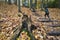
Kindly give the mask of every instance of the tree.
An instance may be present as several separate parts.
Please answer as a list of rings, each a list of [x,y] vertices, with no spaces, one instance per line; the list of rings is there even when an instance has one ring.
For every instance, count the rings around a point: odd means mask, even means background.
[[[55,0],[55,6],[59,8],[60,8],[60,0]]]
[[[20,8],[21,10],[20,5],[20,0],[18,0],[18,12],[21,12]]]
[[[48,0],[47,1],[46,7],[47,6],[48,8]]]
[[[44,0],[41,0],[41,10],[43,10],[44,4]]]
[[[11,0],[8,0],[8,3],[11,4]]]
[[[32,0],[30,0],[30,10],[32,7]]]
[[[5,3],[7,3],[7,0],[5,0]]]
[[[37,1],[37,0],[35,0],[35,7],[36,9]]]
[[[15,0],[15,4],[17,5],[17,0]]]

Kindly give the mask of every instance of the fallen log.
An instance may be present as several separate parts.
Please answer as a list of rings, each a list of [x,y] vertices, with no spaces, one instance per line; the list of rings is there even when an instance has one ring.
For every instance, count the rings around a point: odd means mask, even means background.
[[[60,24],[54,24],[50,25],[46,25],[48,26],[53,27],[60,27]]]
[[[41,22],[60,22],[60,21],[56,20],[50,20],[46,18],[39,18],[38,21]]]
[[[47,35],[54,36],[60,36],[60,31],[51,31],[53,32],[48,32]]]

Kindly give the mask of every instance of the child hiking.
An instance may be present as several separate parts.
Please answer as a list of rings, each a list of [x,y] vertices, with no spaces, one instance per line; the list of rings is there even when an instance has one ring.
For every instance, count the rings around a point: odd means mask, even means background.
[[[48,8],[47,7],[43,8],[45,9],[45,16],[44,14],[45,18],[48,17],[49,19],[50,20]]]

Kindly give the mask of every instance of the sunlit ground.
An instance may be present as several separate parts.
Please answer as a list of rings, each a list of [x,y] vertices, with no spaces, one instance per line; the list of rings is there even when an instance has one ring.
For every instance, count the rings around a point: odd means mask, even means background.
[[[18,17],[18,9],[16,5],[9,5],[7,4],[5,5],[5,4],[0,4],[0,20],[1,20],[0,22],[2,22],[0,23],[0,40],[9,40],[13,33],[14,28],[16,28],[17,26],[19,26],[20,23],[21,23],[21,21],[20,18]],[[36,40],[51,40],[53,38],[53,40],[60,39],[60,36],[49,36],[45,33],[56,30],[55,31],[60,31],[60,28],[59,28],[60,26],[59,27],[55,27],[56,28],[50,27],[50,26],[46,26],[46,25],[51,25],[52,24],[52,22],[49,22],[47,23],[47,22],[45,22],[43,23],[43,22],[39,22],[39,21],[37,21],[39,18],[45,18],[44,15],[46,13],[44,11],[42,11],[39,9],[36,10],[36,14],[33,12],[28,8],[23,7],[21,8],[22,13],[25,13],[26,15],[28,15],[29,18],[31,16],[31,19],[32,19],[32,24],[34,24],[35,26],[37,26],[37,29],[36,29],[32,31],[33,35],[35,36]],[[60,21],[60,9],[59,8],[49,8],[50,17],[52,20],[59,20]],[[19,38],[17,38],[17,40],[21,40],[21,37],[23,38],[24,37],[25,39],[28,38],[30,40],[30,37],[27,35],[27,32],[25,33],[25,32],[22,32],[23,33],[23,36],[19,36]],[[53,24],[60,24],[60,22],[53,22]],[[38,26],[40,26],[38,27]],[[55,29],[53,30],[53,29]],[[23,40],[23,39],[22,40]]]

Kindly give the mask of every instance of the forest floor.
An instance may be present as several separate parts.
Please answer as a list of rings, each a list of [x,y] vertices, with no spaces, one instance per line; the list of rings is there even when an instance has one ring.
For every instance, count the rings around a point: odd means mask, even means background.
[[[44,21],[49,19],[47,17],[46,20],[44,16],[45,12],[40,10],[41,9],[37,9],[36,12],[30,12],[32,11],[28,9],[30,8],[26,8],[24,7],[22,8],[23,12],[24,13],[26,13],[29,17],[30,15],[32,20],[32,24],[33,24],[38,27],[37,28],[36,30],[32,30],[34,31],[32,32],[36,39],[39,40],[60,40],[60,36],[55,36],[47,35],[47,33],[52,32],[50,33],[55,32],[57,35],[60,31],[60,15],[59,17],[60,13],[60,9],[58,8],[48,8],[49,10],[50,16],[50,20],[51,18],[52,22],[41,22],[42,20]],[[39,31],[40,30],[42,31]],[[58,32],[58,33],[57,34],[57,32]],[[39,37],[39,35],[40,35],[40,36]],[[43,35],[43,36],[42,37],[42,35]],[[44,37],[45,37],[45,38],[44,39]],[[41,20],[41,21],[40,21],[40,20]]]
[[[32,24],[33,24],[38,28],[32,31],[32,32],[36,39],[37,40],[60,40],[60,36],[53,36],[47,35],[47,33],[52,31],[52,32],[56,31],[60,32],[60,26],[56,26],[57,25],[59,24],[60,25],[60,9],[58,8],[49,8],[50,17],[53,22],[40,22],[40,20],[47,20],[49,19],[45,19],[44,15],[45,13],[46,12],[39,10],[41,9],[37,9],[36,12],[32,12],[29,8],[23,7],[21,9],[22,13],[26,13],[24,14],[28,15],[29,18],[31,15]],[[15,28],[21,23],[21,19],[22,18],[18,17],[18,10],[17,6],[13,4],[11,5],[6,4],[2,3],[2,5],[0,2],[0,40],[9,40],[9,38],[13,33],[14,28]],[[25,34],[20,37],[24,37],[26,40],[26,37],[29,37],[25,35],[28,33],[23,33]],[[52,27],[54,24],[56,27]],[[23,40],[22,38],[21,40]],[[56,21],[55,22],[55,20],[56,20]],[[57,23],[57,21],[58,21],[58,22]]]

